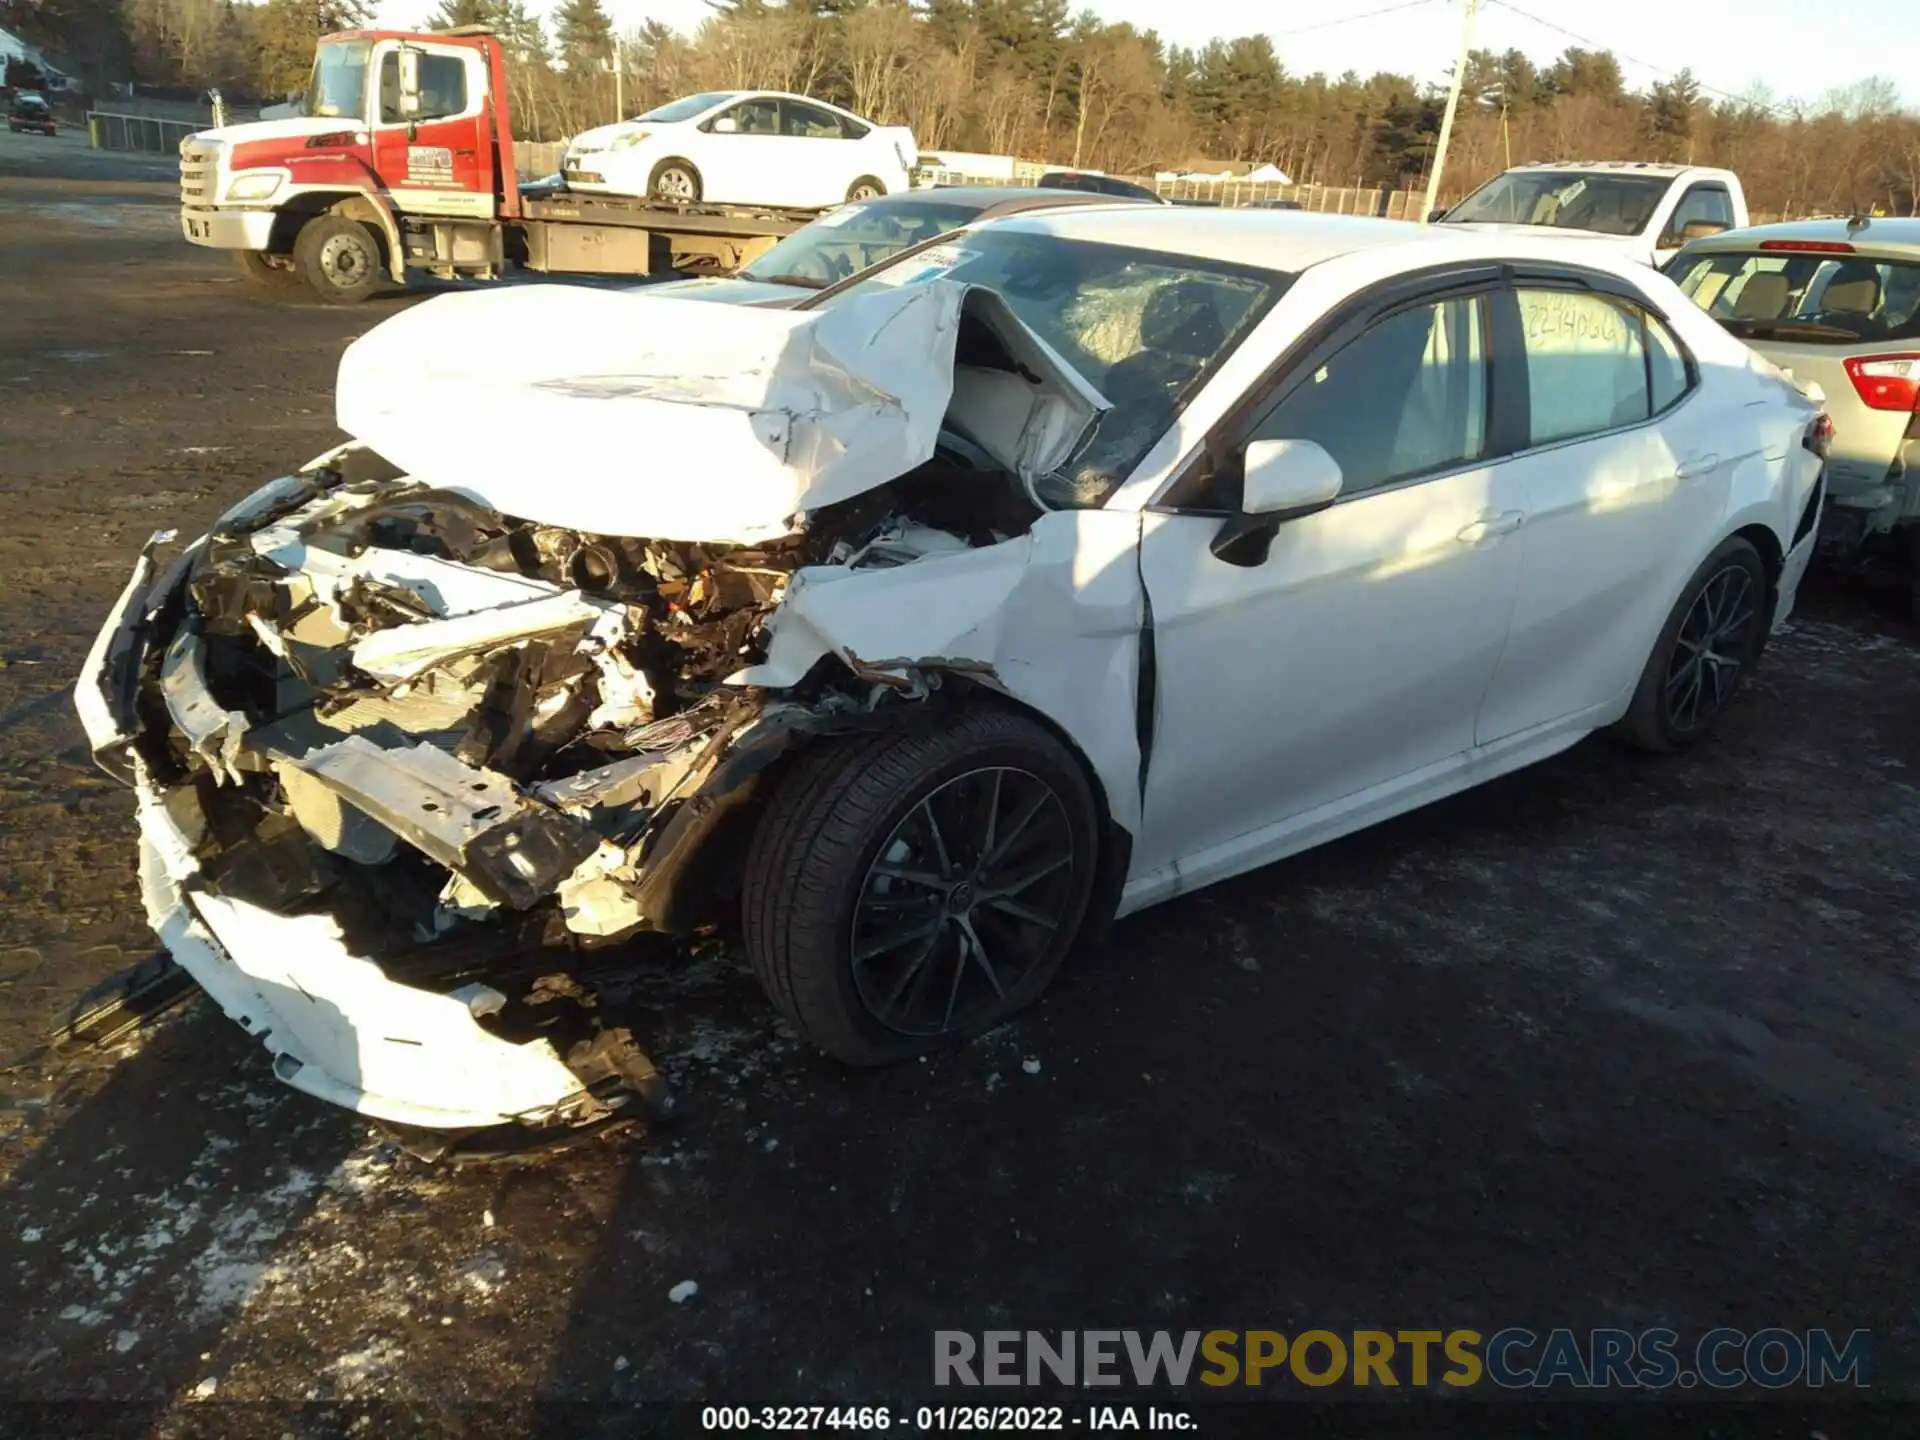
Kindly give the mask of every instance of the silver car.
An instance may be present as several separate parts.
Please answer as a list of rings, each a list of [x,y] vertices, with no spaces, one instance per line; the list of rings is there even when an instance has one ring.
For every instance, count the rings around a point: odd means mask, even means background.
[[[1920,219],[1857,218],[1795,222],[1730,231],[1688,244],[1665,269],[1700,308],[1800,382],[1820,385],[1835,426],[1828,463],[1822,545],[1843,550],[1893,539],[1913,558],[1920,558],[1920,383]],[[1914,596],[1920,609],[1919,577]]]

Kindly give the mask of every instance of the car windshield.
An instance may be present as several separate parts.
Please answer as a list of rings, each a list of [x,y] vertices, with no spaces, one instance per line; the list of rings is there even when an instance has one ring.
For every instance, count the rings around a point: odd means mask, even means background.
[[[1554,172],[1502,174],[1468,196],[1443,217],[1446,223],[1506,223],[1573,229],[1627,237],[1643,232],[1671,182],[1666,177],[1598,172]]]
[[[303,113],[308,116],[334,118],[361,118],[366,113],[363,101],[370,46],[368,42],[356,41],[321,46],[316,55]]]
[[[900,251],[967,224],[983,208],[977,204],[932,200],[909,199],[853,203],[842,207],[801,228],[771,248],[742,273],[744,279],[822,288],[877,264]]]
[[[962,233],[894,261],[808,305],[829,305],[874,289],[948,278],[996,290],[1019,318],[1112,403],[1087,445],[1063,470],[1036,483],[1036,496],[1053,508],[1097,508],[1112,494],[1292,280],[1281,272],[1180,255],[990,226]]]
[[[685,97],[659,106],[635,118],[639,120],[672,123],[687,120],[699,115],[729,99],[737,92],[706,92]]]
[[[48,108],[47,103],[44,98],[37,94],[31,93],[25,93],[18,96],[15,101],[16,108],[22,110],[44,110]]]
[[[1755,251],[1684,253],[1669,267],[1669,274],[1698,306],[1742,338],[1777,339],[1816,344],[1920,340],[1920,260],[1906,263],[1843,253],[1770,252]]]

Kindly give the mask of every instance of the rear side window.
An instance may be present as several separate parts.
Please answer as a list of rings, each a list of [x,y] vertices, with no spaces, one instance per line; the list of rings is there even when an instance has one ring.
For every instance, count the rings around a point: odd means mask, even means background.
[[[1541,445],[1613,429],[1645,420],[1652,414],[1648,369],[1640,311],[1608,297],[1570,290],[1521,288],[1517,295],[1524,330],[1531,415],[1531,444]]]
[[[1714,252],[1680,256],[1669,273],[1696,305],[1741,338],[1840,345],[1887,340],[1920,340],[1920,266],[1852,255],[1793,252]]]
[[[1449,300],[1406,309],[1375,324],[1287,394],[1248,438],[1306,438],[1322,445],[1342,467],[1342,497],[1472,462],[1486,453],[1487,381],[1482,302],[1474,298]]]
[[[1657,415],[1672,407],[1685,395],[1690,386],[1687,358],[1678,341],[1661,321],[1649,314],[1642,317],[1646,334],[1652,412]]]

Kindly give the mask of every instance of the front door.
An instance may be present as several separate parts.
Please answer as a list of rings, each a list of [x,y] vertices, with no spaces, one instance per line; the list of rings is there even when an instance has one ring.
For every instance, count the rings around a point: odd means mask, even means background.
[[[1472,746],[1474,719],[1504,644],[1516,588],[1525,497],[1505,464],[1491,461],[1486,294],[1412,303],[1383,317],[1312,370],[1284,383],[1278,402],[1239,439],[1298,438],[1320,443],[1343,468],[1341,497],[1329,509],[1280,524],[1262,562],[1236,566],[1209,552],[1221,515],[1151,510],[1144,519],[1141,564],[1152,616],[1155,711],[1136,876],[1178,863],[1196,884],[1267,857],[1274,837],[1315,828],[1312,813],[1460,755]],[[1237,508],[1238,496],[1212,496],[1219,510]],[[1226,489],[1236,488],[1229,462],[1222,467]]]
[[[707,123],[710,131],[703,139],[696,161],[701,171],[703,200],[720,203],[778,205],[798,203],[792,198],[804,190],[804,178],[786,174],[782,158],[786,153],[780,130],[780,100],[762,96],[741,101]],[[732,130],[717,129],[722,120],[732,122]]]
[[[424,215],[491,217],[494,208],[491,145],[484,114],[487,91],[486,68],[479,53],[469,48],[418,43],[421,102],[420,114],[408,120],[400,114],[400,44],[383,46],[377,61],[378,82],[370,102],[375,166],[399,210]]]

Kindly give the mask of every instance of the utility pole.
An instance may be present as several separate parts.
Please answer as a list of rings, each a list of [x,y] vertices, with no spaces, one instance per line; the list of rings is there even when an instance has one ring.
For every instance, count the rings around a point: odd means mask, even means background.
[[[612,66],[614,72],[616,105],[615,124],[625,120],[624,107],[624,81],[620,39],[616,33],[612,38],[613,55]]]
[[[1464,8],[1458,55],[1429,179],[1420,221],[1425,225],[1435,208],[1452,127],[1463,88],[1465,72],[1471,45],[1471,27],[1481,0],[1463,0]]]

